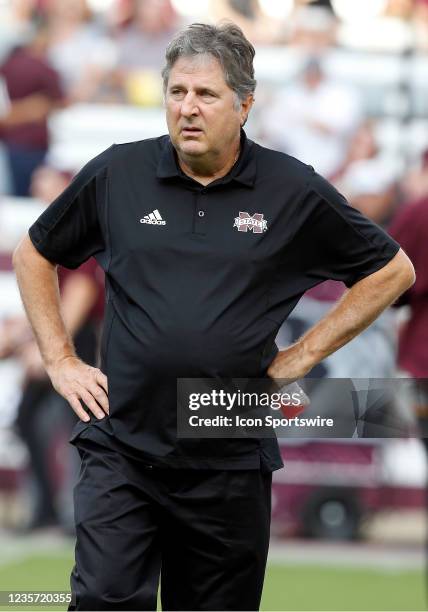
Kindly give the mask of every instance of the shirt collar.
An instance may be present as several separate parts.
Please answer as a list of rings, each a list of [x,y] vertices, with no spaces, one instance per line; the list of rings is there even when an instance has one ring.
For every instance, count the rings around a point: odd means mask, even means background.
[[[215,184],[224,184],[232,180],[249,187],[253,187],[255,182],[256,174],[256,163],[254,147],[254,143],[248,139],[243,129],[241,129],[241,133],[240,154],[237,161],[229,172],[223,177],[214,181]],[[188,178],[182,171],[177,162],[176,153],[169,136],[164,136],[165,140],[158,163],[157,172],[158,179],[166,179],[176,177],[187,179]]]

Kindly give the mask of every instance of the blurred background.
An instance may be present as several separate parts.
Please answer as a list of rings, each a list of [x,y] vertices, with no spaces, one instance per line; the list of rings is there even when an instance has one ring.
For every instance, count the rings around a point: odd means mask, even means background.
[[[160,75],[166,45],[176,30],[191,22],[230,19],[237,23],[256,47],[257,100],[246,128],[249,138],[310,163],[348,198],[350,203],[387,230],[401,243],[416,267],[417,283],[364,333],[310,373],[322,382],[315,387],[311,410],[321,414],[327,406],[339,415],[342,408],[337,388],[321,381],[350,378],[365,391],[374,379],[401,379],[403,391],[382,404],[382,416],[394,409],[406,425],[406,437],[376,437],[376,427],[347,439],[280,439],[286,467],[274,476],[272,540],[263,604],[267,610],[426,610],[426,425],[428,421],[428,75],[428,0],[85,0],[0,0],[0,590],[66,590],[73,559],[72,487],[78,473],[78,460],[67,441],[74,423],[73,411],[51,388],[21,306],[11,264],[11,253],[34,219],[63,190],[82,165],[111,144],[143,139],[166,133]],[[82,358],[95,365],[103,311],[103,275],[93,260],[75,271],[59,270],[63,314]],[[319,319],[344,292],[342,283],[326,282],[307,293],[277,336],[279,347],[288,345]],[[379,425],[379,409],[370,423]]]

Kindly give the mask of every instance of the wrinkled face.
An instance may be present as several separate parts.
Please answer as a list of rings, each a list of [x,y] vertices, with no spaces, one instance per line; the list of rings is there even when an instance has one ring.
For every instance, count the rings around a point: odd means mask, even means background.
[[[170,137],[179,155],[188,160],[194,157],[224,155],[239,136],[240,128],[251,106],[252,96],[238,107],[236,94],[226,83],[221,65],[214,57],[208,55],[192,57],[180,57],[171,69],[165,94],[166,116]]]

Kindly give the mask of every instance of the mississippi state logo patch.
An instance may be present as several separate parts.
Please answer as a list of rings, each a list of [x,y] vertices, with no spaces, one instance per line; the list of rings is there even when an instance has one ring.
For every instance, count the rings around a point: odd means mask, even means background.
[[[255,213],[251,216],[248,212],[243,212],[239,211],[239,216],[234,219],[234,223],[233,227],[238,229],[238,231],[242,232],[253,231],[253,233],[264,233],[267,229],[267,221],[263,218],[265,214],[259,213]]]

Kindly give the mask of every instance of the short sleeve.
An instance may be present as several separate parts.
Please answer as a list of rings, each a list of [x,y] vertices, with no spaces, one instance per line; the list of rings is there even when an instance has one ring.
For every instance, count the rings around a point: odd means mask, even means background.
[[[328,279],[344,282],[348,287],[382,268],[396,255],[400,247],[385,231],[347,203],[345,198],[329,183],[315,172],[311,178],[302,203],[306,217],[302,238],[304,243],[306,270],[312,285]]]
[[[58,264],[73,270],[93,256],[99,255],[106,251],[107,245],[105,223],[107,169],[115,144],[111,147],[90,161],[74,178],[68,187],[54,200],[29,229],[29,236],[33,244],[40,254],[53,263]]]

